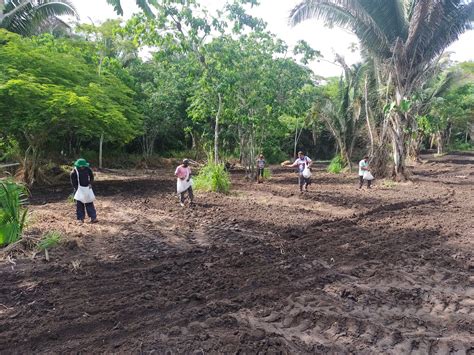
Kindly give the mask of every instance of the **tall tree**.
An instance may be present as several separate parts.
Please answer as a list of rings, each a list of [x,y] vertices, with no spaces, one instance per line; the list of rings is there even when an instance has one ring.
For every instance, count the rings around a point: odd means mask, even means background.
[[[390,94],[392,100],[398,109],[391,110],[389,116],[393,148],[394,174],[399,177],[405,177],[406,139],[406,129],[414,121],[414,116],[405,103],[430,72],[433,63],[446,47],[458,38],[460,34],[470,27],[470,23],[474,10],[474,2],[457,0],[351,0],[304,0],[291,11],[290,23],[294,25],[310,18],[319,18],[332,25],[337,25],[352,30],[358,37],[363,48],[376,59],[378,70],[391,87]]]

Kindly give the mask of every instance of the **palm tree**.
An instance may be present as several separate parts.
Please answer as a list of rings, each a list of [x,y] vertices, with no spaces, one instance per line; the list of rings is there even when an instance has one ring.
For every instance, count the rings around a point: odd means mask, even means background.
[[[362,106],[363,98],[362,94],[363,78],[365,69],[363,64],[356,64],[351,67],[347,66],[343,58],[337,55],[336,60],[343,68],[345,74],[339,79],[337,94],[335,97],[328,97],[324,98],[321,106],[320,116],[326,125],[336,141],[338,152],[346,165],[352,170],[351,160],[356,140],[364,123]]]
[[[391,87],[390,96],[397,107],[402,107],[404,101],[409,99],[420,83],[424,82],[437,58],[447,46],[457,39],[461,33],[470,28],[470,21],[474,13],[474,1],[450,0],[304,0],[291,11],[290,22],[293,26],[312,17],[322,19],[329,24],[347,28],[357,35],[363,48],[376,60],[379,75],[385,78],[388,87]],[[405,165],[406,149],[405,130],[414,119],[409,110],[393,110],[390,114],[391,132],[393,147],[394,173],[397,177],[405,177]]]
[[[36,33],[48,23],[57,18],[57,16],[68,15],[76,16],[76,11],[70,0],[0,0],[0,28],[4,28],[10,31],[23,35],[31,35]]]

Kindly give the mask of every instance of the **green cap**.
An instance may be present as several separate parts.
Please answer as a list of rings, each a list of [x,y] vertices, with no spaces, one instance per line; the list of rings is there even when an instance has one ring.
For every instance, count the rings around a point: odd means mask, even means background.
[[[75,167],[89,167],[90,164],[84,159],[81,158],[81,159],[76,160],[74,164]]]

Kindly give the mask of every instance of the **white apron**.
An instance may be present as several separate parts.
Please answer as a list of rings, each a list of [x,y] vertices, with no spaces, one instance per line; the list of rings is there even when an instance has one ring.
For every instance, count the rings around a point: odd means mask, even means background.
[[[186,191],[190,187],[191,187],[193,183],[192,179],[189,179],[189,171],[188,169],[186,177],[183,179],[178,178],[177,181],[177,193],[179,194]]]
[[[91,187],[87,186],[81,186],[80,184],[79,177],[79,173],[77,169],[75,169],[77,176],[78,183],[78,187],[76,192],[74,196],[74,199],[83,203],[90,203],[94,201],[95,200],[95,196]]]

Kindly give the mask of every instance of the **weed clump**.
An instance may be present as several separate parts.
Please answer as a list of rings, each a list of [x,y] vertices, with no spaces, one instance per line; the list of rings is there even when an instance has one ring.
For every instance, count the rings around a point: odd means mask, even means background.
[[[216,164],[212,162],[208,162],[200,171],[196,178],[194,180],[194,188],[197,190],[209,192],[216,192],[226,194],[230,192],[231,183],[229,173],[225,169],[223,164]]]
[[[342,172],[346,165],[343,158],[339,155],[336,155],[331,161],[327,169],[328,172],[331,173],[338,174]]]

